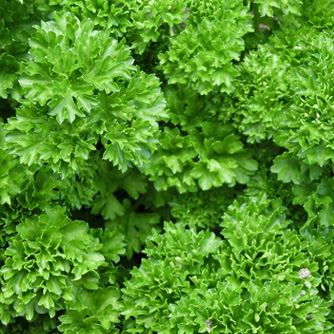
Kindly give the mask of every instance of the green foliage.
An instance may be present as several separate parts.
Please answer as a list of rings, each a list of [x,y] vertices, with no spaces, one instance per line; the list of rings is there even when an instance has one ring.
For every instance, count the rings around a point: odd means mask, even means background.
[[[333,22],[327,19],[328,17],[332,17],[334,13],[333,10],[333,0],[326,1],[328,0],[308,0],[304,1],[306,5],[303,9],[304,19],[314,28],[321,30],[325,29],[331,31],[333,30]],[[323,15],[324,12],[327,15]]]
[[[150,180],[153,181],[158,190],[164,190],[174,186],[181,192],[190,191],[195,191],[197,188],[197,182],[201,189],[206,190],[226,184],[233,186],[237,183],[245,184],[249,181],[249,177],[257,168],[257,162],[251,158],[250,152],[243,148],[243,144],[240,140],[239,136],[235,134],[233,127],[228,124],[216,124],[212,121],[203,123],[200,129],[193,129],[184,137],[178,129],[165,128],[161,136],[160,140],[162,144],[160,150],[153,155],[150,163],[147,167],[145,172],[150,175]]]
[[[114,0],[110,1],[102,0],[88,0],[83,1],[71,0],[49,0],[47,7],[47,11],[56,11],[64,13],[71,12],[81,19],[85,19],[89,18],[97,26],[102,30],[106,30],[114,36],[117,37],[123,37],[127,30],[131,25],[129,17],[130,13],[138,8],[134,0],[124,0],[118,1]]]
[[[0,75],[0,97],[5,99],[9,95],[17,96],[16,82],[19,73],[20,63],[25,57],[28,47],[28,40],[32,33],[33,29],[32,25],[37,23],[44,17],[43,13],[39,10],[39,6],[44,2],[40,0],[35,1],[33,0],[24,1],[16,0],[11,1],[1,0],[0,5],[0,68],[2,69]]]
[[[11,131],[7,138],[11,152],[20,157],[20,162],[28,165],[46,163],[56,172],[60,172],[64,177],[79,170],[89,169],[87,161],[96,149],[95,146],[100,139],[105,148],[103,158],[107,159],[124,171],[133,164],[139,166],[148,160],[150,153],[156,149],[154,134],[157,129],[157,120],[163,118],[164,98],[160,91],[158,80],[152,75],[145,74],[135,67],[124,39],[120,42],[108,36],[107,32],[94,30],[94,23],[89,19],[79,20],[69,13],[62,15],[55,13],[53,21],[43,22],[29,42],[30,47],[29,56],[24,66],[23,72],[19,80],[25,98],[15,118],[10,119],[8,127]]]
[[[286,15],[291,14],[300,15],[301,6],[303,2],[300,0],[254,0],[253,2],[257,7],[258,5],[259,12],[261,16],[272,16],[279,11]]]
[[[197,232],[193,226],[186,230],[184,224],[165,224],[165,232],[162,236],[154,232],[148,240],[145,252],[148,256],[142,263],[139,269],[135,267],[124,291],[125,309],[123,313],[128,320],[126,333],[186,333],[223,332],[234,333],[238,332],[251,333],[256,329],[260,333],[276,332],[285,333],[299,333],[304,330],[324,333],[330,328],[330,324],[323,325],[325,317],[329,312],[329,304],[320,297],[317,288],[321,282],[322,274],[315,259],[317,255],[308,250],[310,246],[315,248],[314,242],[306,240],[288,227],[291,223],[284,215],[285,209],[279,200],[271,202],[264,196],[249,199],[245,203],[234,202],[223,217],[221,239],[208,231]],[[308,274],[305,278],[301,276],[305,268]]]
[[[160,68],[164,73],[170,84],[180,83],[183,84],[190,84],[192,88],[202,94],[207,94],[211,91],[231,92],[234,88],[233,82],[239,73],[234,68],[231,61],[234,60],[239,61],[241,52],[244,50],[244,41],[242,38],[247,32],[251,31],[250,16],[246,9],[243,5],[243,1],[209,1],[207,4],[200,1],[192,1],[187,10],[189,18],[185,21],[186,29],[179,34],[176,38],[171,39],[169,50],[164,53],[159,55],[160,63]],[[193,14],[193,6],[199,6],[199,8],[195,8]]]
[[[334,1],[316,0],[50,0],[0,0],[0,333],[52,334],[169,333],[191,334],[200,333],[332,333],[334,321],[334,241],[333,31]]]
[[[65,300],[74,300],[72,281],[79,280],[84,276],[91,273],[96,274],[96,270],[104,261],[103,255],[98,252],[102,245],[89,234],[87,222],[73,221],[69,224],[69,220],[64,214],[65,210],[55,207],[46,210],[46,213],[39,216],[34,216],[18,224],[16,228],[18,234],[11,237],[5,253],[6,261],[0,272],[4,282],[1,293],[1,300],[7,307],[11,306],[15,315],[25,316],[29,320],[33,319],[36,311],[42,314],[48,312],[52,318],[56,311],[62,308]],[[1,319],[5,324],[9,322],[10,313],[6,313]]]
[[[70,310],[60,317],[61,325],[58,327],[60,331],[66,334],[74,334],[79,332],[84,334],[87,333],[96,333],[101,334],[118,333],[119,331],[115,329],[114,324],[119,322],[119,311],[121,304],[119,300],[120,295],[120,291],[111,287],[106,288],[100,288],[94,291],[82,291],[74,304],[74,310]]]
[[[142,54],[152,42],[161,42],[159,48],[163,48],[168,41],[169,36],[174,34],[178,31],[183,28],[182,23],[188,16],[186,12],[187,1],[178,1],[174,0],[170,1],[162,0],[155,1],[139,0],[135,2],[137,6],[131,13],[131,26],[129,29],[128,37],[131,41],[132,47],[137,53]]]
[[[40,320],[33,322],[29,322],[22,318],[17,318],[17,321],[6,326],[0,324],[0,333],[3,334],[11,333],[16,334],[38,334],[42,333],[59,334],[59,332],[56,328],[58,324],[54,319],[47,318],[47,316],[41,316]]]
[[[200,228],[214,230],[216,229],[220,220],[228,206],[232,202],[235,197],[235,193],[231,191],[231,189],[227,187],[221,187],[206,191],[200,191],[192,193],[179,194],[173,197],[172,201],[169,204],[171,208],[171,214],[178,222],[182,222],[189,226],[193,226]]]

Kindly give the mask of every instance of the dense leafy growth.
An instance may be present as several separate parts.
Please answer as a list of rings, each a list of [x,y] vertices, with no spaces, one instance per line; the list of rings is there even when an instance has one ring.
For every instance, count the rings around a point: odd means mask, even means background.
[[[228,333],[232,334],[303,333],[332,333],[334,326],[334,88],[334,20],[334,0],[85,0],[0,0],[0,334],[92,334],[128,333],[161,334]]]

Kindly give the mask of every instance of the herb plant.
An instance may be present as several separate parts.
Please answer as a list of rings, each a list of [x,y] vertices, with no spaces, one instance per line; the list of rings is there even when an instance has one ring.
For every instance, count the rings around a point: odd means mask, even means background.
[[[0,333],[105,334],[117,333],[170,334],[220,333],[247,334],[332,333],[334,321],[334,120],[334,45],[334,0],[84,0],[0,0]]]

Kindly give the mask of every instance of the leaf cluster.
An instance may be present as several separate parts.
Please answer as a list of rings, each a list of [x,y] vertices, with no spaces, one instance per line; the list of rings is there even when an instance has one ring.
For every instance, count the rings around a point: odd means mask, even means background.
[[[334,247],[333,42],[333,1],[317,0],[119,0],[110,0],[0,0],[0,333],[104,334],[115,333],[331,333],[334,321]]]

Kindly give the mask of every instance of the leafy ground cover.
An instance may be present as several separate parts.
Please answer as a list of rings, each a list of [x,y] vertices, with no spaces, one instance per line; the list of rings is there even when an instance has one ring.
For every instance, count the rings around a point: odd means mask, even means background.
[[[109,334],[113,333],[174,334],[213,333],[254,334],[332,333],[334,320],[334,2],[330,0],[84,0],[0,0],[0,334]]]

